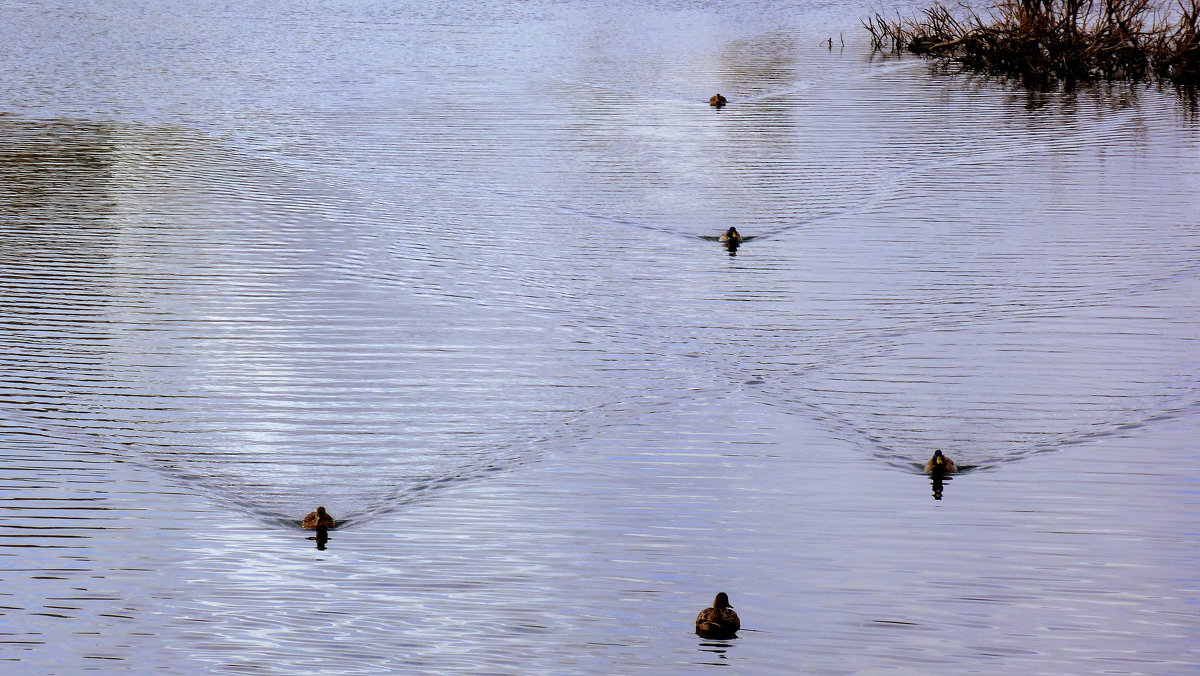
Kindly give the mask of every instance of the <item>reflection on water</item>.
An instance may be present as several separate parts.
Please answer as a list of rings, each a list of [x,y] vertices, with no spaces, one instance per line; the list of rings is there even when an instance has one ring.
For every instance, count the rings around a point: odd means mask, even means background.
[[[0,79],[12,107],[0,115],[0,435],[2,658],[43,673],[132,665],[233,673],[668,672],[720,663],[748,673],[919,671],[926,673],[1175,673],[1187,670],[1198,617],[1178,584],[1196,565],[1194,422],[1200,403],[1196,338],[1200,139],[1194,116],[1174,95],[1131,84],[1038,92],[818,42],[857,27],[863,8],[743,2],[708,9],[680,3],[423,5],[338,2],[282,8],[270,4],[124,7],[14,6],[0,34],[18,48]],[[756,628],[734,642],[699,641],[690,632],[697,592],[727,588]],[[947,449],[963,473],[929,477],[934,501],[914,481],[935,448]],[[298,531],[298,519],[319,503],[339,517],[337,533]],[[731,100],[718,114],[705,102],[714,90]],[[744,239],[719,241],[731,225]]]
[[[699,664],[715,666],[731,666],[727,653],[734,645],[731,641],[723,640],[715,640],[701,639],[699,645],[700,651],[705,654]]]
[[[952,480],[952,477],[942,472],[934,472],[930,474],[930,478],[932,489],[932,495],[935,500],[942,500],[945,487],[945,482]]]
[[[326,549],[330,539],[328,529],[318,529],[315,534],[315,535],[305,538],[310,541],[314,541],[316,549],[322,551]]]

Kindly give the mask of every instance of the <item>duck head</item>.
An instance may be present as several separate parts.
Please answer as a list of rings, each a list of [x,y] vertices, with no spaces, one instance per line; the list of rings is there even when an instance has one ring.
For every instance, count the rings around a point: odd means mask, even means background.
[[[713,604],[713,608],[721,609],[724,608],[732,608],[726,592],[721,592],[716,595]]]

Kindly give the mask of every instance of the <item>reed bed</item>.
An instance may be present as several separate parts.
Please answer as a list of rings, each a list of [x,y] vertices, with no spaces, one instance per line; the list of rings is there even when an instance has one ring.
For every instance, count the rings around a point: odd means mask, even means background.
[[[1151,0],[1001,0],[982,14],[964,3],[952,9],[939,3],[923,10],[918,18],[889,20],[877,14],[861,23],[872,36],[874,49],[904,51],[960,63],[969,69],[1035,81],[1060,81],[1158,78],[1190,88],[1200,84],[1200,0],[1175,0],[1169,3]]]

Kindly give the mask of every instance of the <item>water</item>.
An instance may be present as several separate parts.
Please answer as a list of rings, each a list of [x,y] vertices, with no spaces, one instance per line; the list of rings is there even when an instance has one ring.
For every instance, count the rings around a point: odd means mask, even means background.
[[[722,665],[741,673],[1189,674],[1197,669],[1197,479],[1200,126],[1174,94],[1131,85],[1040,94],[869,53],[857,21],[876,9],[864,3],[469,3],[143,3],[0,3],[7,67],[0,72],[0,408],[0,657],[19,673],[694,673]],[[727,590],[746,627],[732,642],[703,641],[690,632],[695,613]],[[938,447],[967,468],[935,498],[918,465]],[[344,522],[322,551],[296,523],[319,503]],[[711,239],[730,224],[753,238],[731,253]],[[720,112],[704,103],[718,90],[731,100]]]

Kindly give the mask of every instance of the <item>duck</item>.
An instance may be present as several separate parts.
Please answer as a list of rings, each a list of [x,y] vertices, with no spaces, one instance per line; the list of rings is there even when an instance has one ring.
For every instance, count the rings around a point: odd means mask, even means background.
[[[718,93],[710,97],[709,102],[710,106],[719,108],[726,105],[727,101],[726,97],[719,93]]]
[[[316,511],[306,515],[302,521],[302,528],[306,529],[327,530],[335,527],[336,523],[332,516],[328,514],[323,506],[319,506]]]
[[[701,610],[696,619],[696,633],[703,638],[714,639],[727,639],[736,637],[736,633],[740,628],[740,619],[729,603],[728,595],[724,592],[720,592],[715,597],[712,607]]]
[[[942,450],[936,450],[934,454],[924,467],[924,473],[938,473],[945,474],[958,472],[957,467],[951,459],[943,455]]]
[[[730,227],[719,237],[719,241],[723,243],[731,243],[738,244],[742,242],[743,238],[738,232],[735,227]]]

